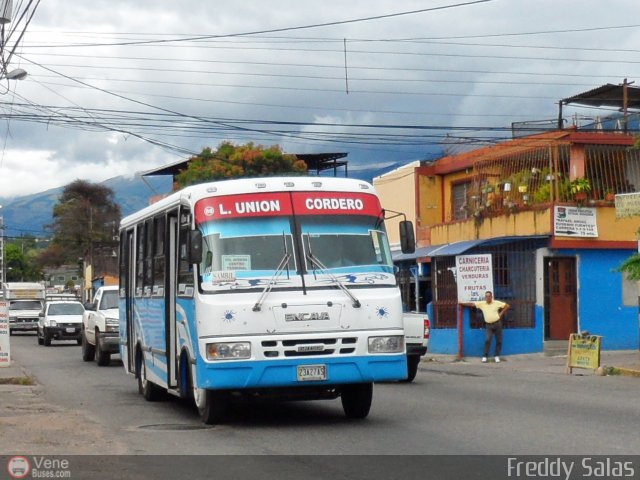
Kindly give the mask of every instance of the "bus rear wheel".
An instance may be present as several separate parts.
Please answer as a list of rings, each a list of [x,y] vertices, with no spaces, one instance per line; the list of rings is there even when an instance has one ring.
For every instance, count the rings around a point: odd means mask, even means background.
[[[343,386],[341,390],[341,400],[344,412],[347,417],[353,419],[362,419],[367,417],[371,408],[373,392],[373,383],[364,383],[362,384],[352,384]]]
[[[148,401],[152,402],[156,401],[160,399],[161,391],[160,387],[148,380],[146,376],[146,369],[145,362],[140,353],[138,372],[138,390],[141,395]]]

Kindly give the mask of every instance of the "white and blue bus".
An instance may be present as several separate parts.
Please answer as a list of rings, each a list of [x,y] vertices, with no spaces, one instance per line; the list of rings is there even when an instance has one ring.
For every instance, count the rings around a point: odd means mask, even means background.
[[[203,421],[210,424],[222,421],[231,398],[240,394],[274,396],[285,399],[340,398],[347,417],[364,419],[370,410],[374,382],[400,380],[407,377],[401,301],[384,225],[384,213],[372,185],[354,179],[302,177],[227,180],[187,187],[121,220],[120,238],[120,351],[126,371],[136,376],[140,393],[148,400],[154,400],[162,390],[194,400]],[[411,222],[401,222],[401,238],[406,251],[415,247]]]

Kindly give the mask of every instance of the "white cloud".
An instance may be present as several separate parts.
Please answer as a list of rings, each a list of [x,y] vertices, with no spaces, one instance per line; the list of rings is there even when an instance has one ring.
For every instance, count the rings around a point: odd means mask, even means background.
[[[444,2],[366,0],[309,2],[286,0],[237,2],[229,0],[198,2],[99,0],[72,3],[50,0],[42,2],[10,66],[28,69],[29,77],[0,97],[0,113],[11,122],[0,125],[0,134],[6,138],[4,159],[0,167],[0,196],[32,193],[82,178],[96,181],[172,163],[224,140],[284,145],[286,152],[349,151],[350,171],[369,165],[428,157],[450,126],[508,127],[512,121],[551,118],[557,115],[557,100],[606,83],[640,79],[636,48],[640,40],[638,29],[605,27],[624,26],[640,14],[640,4],[634,0],[620,0],[614,9],[599,0],[580,2],[581,15],[575,15],[576,3],[545,0],[499,1],[397,17],[250,37],[232,37],[195,42],[108,46],[104,44],[171,39],[186,35],[218,35],[301,26],[448,5]],[[438,126],[438,130],[354,128],[343,124]],[[164,144],[163,149],[138,137]],[[567,116],[583,110],[567,108]],[[269,122],[300,122],[288,126]]]

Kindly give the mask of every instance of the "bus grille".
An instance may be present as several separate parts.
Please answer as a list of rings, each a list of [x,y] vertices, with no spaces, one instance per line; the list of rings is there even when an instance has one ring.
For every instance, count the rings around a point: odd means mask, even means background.
[[[345,338],[292,339],[280,340],[274,340],[262,341],[263,353],[266,358],[284,357],[302,357],[319,356],[342,355],[353,354],[356,349],[357,338],[353,337]]]

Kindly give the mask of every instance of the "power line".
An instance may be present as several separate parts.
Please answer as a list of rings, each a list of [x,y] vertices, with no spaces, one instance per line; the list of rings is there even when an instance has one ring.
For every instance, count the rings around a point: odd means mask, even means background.
[[[261,30],[228,34],[205,35],[183,38],[179,38],[122,42],[95,44],[77,44],[69,46],[76,47],[117,46],[147,45],[154,44],[178,43],[202,40],[245,36],[272,33],[276,33],[342,25],[365,22],[411,15],[462,7],[491,2],[494,0],[475,0],[466,2],[435,7],[393,13],[374,16],[356,18],[352,19],[281,28]]]

